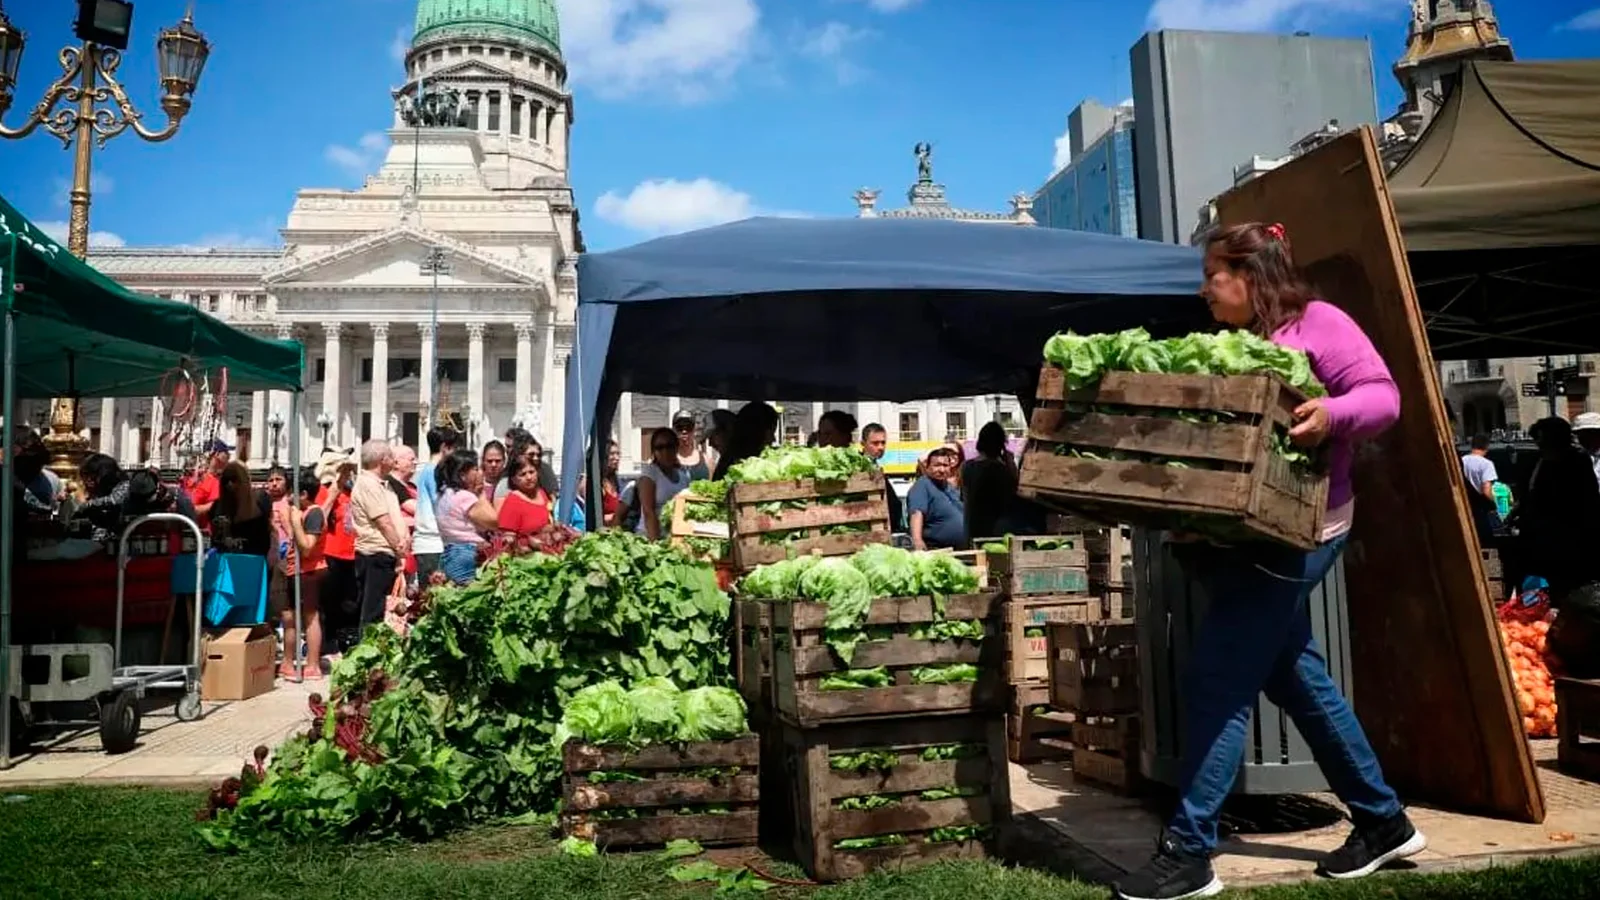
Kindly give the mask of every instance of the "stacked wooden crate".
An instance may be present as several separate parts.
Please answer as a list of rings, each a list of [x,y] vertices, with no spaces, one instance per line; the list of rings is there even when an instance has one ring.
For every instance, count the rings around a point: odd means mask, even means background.
[[[1053,706],[1072,715],[1072,763],[1075,776],[1130,792],[1138,788],[1138,733],[1137,716],[1140,704],[1136,630],[1130,623],[1053,625],[1050,629],[1050,698]]]
[[[674,840],[691,840],[707,845],[754,845],[757,840],[761,777],[759,740],[754,734],[734,740],[692,743],[679,746],[655,746],[637,750],[597,747],[570,740],[563,750],[564,778],[561,823],[564,832],[611,848],[660,846]]]
[[[856,643],[847,662],[827,640],[827,605],[807,601],[739,602],[742,652],[738,682],[762,729],[768,766],[775,753],[790,782],[782,813],[773,799],[763,803],[763,838],[775,837],[774,829],[786,824],[797,855],[812,877],[823,882],[847,879],[885,866],[984,856],[1011,815],[1003,719],[1004,653],[999,593],[991,591],[962,596],[881,598],[873,600],[863,624],[873,639]],[[976,682],[918,683],[918,668],[968,663],[979,670]],[[982,623],[983,637],[932,641],[919,632],[940,621]],[[885,686],[832,690],[824,686],[832,676],[882,668],[887,674]]]
[[[1011,536],[1001,539],[979,539],[984,546],[1004,545],[1006,551],[987,554],[988,568],[1004,599],[1003,619],[1006,636],[1006,671],[1010,700],[1007,719],[1008,755],[1013,762],[1026,763],[1070,757],[1071,719],[1052,707],[1049,698],[1049,653],[1046,630],[1049,625],[1103,620],[1105,613],[1103,602],[1090,591],[1090,557],[1081,534],[1040,536]]]

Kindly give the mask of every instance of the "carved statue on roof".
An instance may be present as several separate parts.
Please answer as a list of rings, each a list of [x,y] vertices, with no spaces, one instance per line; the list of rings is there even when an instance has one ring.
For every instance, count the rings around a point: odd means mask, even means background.
[[[932,182],[932,144],[925,142],[918,142],[914,148],[914,154],[917,160],[918,174],[918,182]]]
[[[399,103],[399,112],[405,125],[412,128],[429,127],[464,127],[467,112],[459,91],[453,88],[435,88],[417,98],[402,94]]]

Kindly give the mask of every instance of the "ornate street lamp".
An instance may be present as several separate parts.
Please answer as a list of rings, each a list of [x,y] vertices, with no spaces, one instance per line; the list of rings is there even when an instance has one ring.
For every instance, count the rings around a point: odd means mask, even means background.
[[[122,0],[79,0],[75,31],[82,44],[62,48],[57,56],[63,71],[20,125],[12,129],[0,122],[0,137],[21,140],[41,127],[75,152],[69,202],[68,251],[82,259],[88,255],[92,150],[129,129],[150,143],[173,138],[191,107],[191,98],[210,52],[210,45],[192,22],[192,5],[178,25],[160,31],[157,41],[159,79],[163,92],[159,103],[168,120],[161,130],[149,129],[116,76],[131,27],[133,4]],[[69,480],[75,480],[77,463],[87,451],[87,443],[78,433],[79,420],[76,395],[56,399],[46,442],[53,454],[52,468]],[[0,119],[10,107],[27,35],[12,23],[0,7]]]
[[[271,433],[271,465],[278,466],[279,441],[282,429],[285,423],[284,416],[277,410],[273,410],[266,421]]]
[[[322,446],[324,450],[329,449],[329,433],[333,424],[333,420],[328,412],[323,411],[316,417],[316,423],[321,430],[322,434]]]

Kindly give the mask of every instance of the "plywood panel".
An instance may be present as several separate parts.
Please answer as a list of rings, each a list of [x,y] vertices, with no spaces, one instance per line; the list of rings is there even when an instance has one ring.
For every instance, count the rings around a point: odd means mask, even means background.
[[[1403,399],[1400,421],[1389,433],[1358,452],[1356,523],[1346,561],[1357,712],[1380,756],[1388,778],[1406,796],[1456,810],[1492,813],[1523,821],[1541,822],[1546,812],[1533,761],[1512,696],[1510,674],[1497,633],[1440,387],[1371,131],[1364,128],[1224,195],[1217,203],[1224,224],[1252,221],[1282,222],[1297,260],[1320,290],[1364,327],[1391,369]]]

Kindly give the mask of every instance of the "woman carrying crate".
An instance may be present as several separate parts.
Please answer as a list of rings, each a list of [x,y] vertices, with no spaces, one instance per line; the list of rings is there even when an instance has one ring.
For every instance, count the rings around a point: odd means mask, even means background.
[[[1223,890],[1209,860],[1217,844],[1219,816],[1243,762],[1252,707],[1260,692],[1289,714],[1312,750],[1330,786],[1348,808],[1355,828],[1344,844],[1321,859],[1318,873],[1340,879],[1361,877],[1426,848],[1426,839],[1409,821],[1353,711],[1330,676],[1324,656],[1312,637],[1307,600],[1335,563],[1347,542],[1354,506],[1351,477],[1352,446],[1381,434],[1399,417],[1399,393],[1387,367],[1362,329],[1338,307],[1317,298],[1294,264],[1282,225],[1251,223],[1222,228],[1207,241],[1201,292],[1217,322],[1305,352],[1329,395],[1298,406],[1289,438],[1302,447],[1328,446],[1329,498],[1322,543],[1312,552],[1266,544],[1212,548],[1200,559],[1212,602],[1192,647],[1187,687],[1179,803],[1148,865],[1117,882],[1116,891],[1125,900],[1169,900],[1211,896]]]

